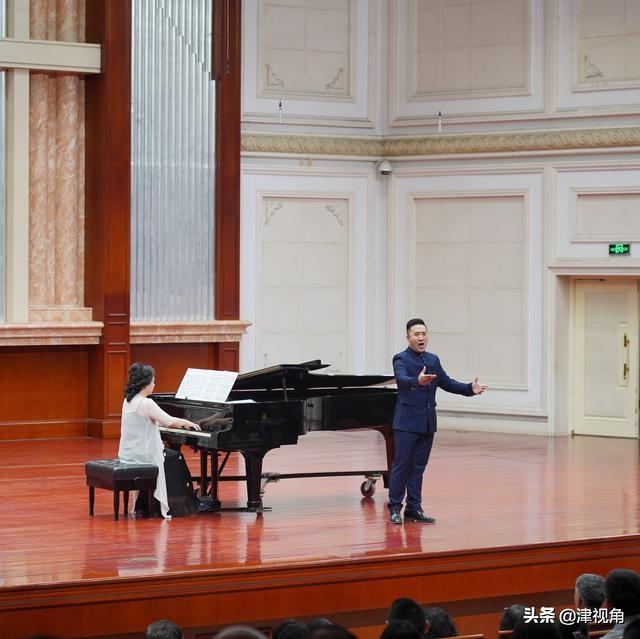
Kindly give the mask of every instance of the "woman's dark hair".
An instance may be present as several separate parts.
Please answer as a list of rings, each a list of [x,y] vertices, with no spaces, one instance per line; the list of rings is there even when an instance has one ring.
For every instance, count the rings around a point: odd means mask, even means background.
[[[127,383],[124,392],[125,397],[127,401],[131,401],[141,390],[150,384],[155,376],[155,370],[149,365],[141,363],[133,363],[129,369]]]
[[[438,639],[444,637],[452,637],[458,634],[455,624],[453,620],[448,613],[441,608],[437,607],[425,608],[425,614],[427,625],[427,631],[425,634],[426,639]]]

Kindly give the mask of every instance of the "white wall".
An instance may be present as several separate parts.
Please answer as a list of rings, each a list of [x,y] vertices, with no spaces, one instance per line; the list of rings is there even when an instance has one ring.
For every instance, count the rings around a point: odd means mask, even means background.
[[[441,424],[472,429],[563,434],[569,429],[571,277],[593,273],[640,275],[640,152],[625,139],[624,127],[635,126],[640,105],[640,11],[632,0],[612,0],[604,5],[594,0],[330,0],[245,0],[244,27],[243,131],[299,137],[299,153],[257,152],[244,154],[242,181],[242,317],[255,322],[241,348],[242,370],[262,366],[269,332],[279,324],[290,326],[281,353],[339,358],[338,368],[354,372],[390,370],[391,355],[402,347],[406,318],[423,314],[432,327],[431,344],[453,377],[479,376],[493,385],[490,393],[472,400],[440,394]],[[344,219],[341,240],[347,255],[339,275],[334,270],[305,285],[303,256],[309,244],[308,227],[288,228],[282,252],[281,274],[292,268],[295,285],[284,292],[289,312],[268,310],[272,299],[265,291],[263,254],[270,240],[263,227],[267,208],[280,205],[297,225],[313,206],[320,217],[327,202],[339,202]],[[392,157],[393,175],[379,176],[374,155],[344,156],[305,152],[305,135],[340,139],[441,136],[455,148],[458,139],[471,140],[474,153]],[[495,132],[514,140],[543,131],[555,141],[554,149],[500,153],[481,136]],[[327,276],[349,300],[323,320],[324,307],[305,323],[309,305],[297,301],[328,284]],[[342,65],[344,84],[324,80],[328,65],[309,63],[320,39]],[[612,138],[612,149],[590,148],[585,137],[570,131],[595,127]],[[621,260],[607,256],[609,241],[631,241],[632,257]],[[317,252],[330,228],[318,227]]]

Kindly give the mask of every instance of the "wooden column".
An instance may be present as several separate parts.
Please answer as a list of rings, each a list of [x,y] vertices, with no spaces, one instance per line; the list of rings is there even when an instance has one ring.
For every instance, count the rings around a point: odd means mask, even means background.
[[[215,184],[216,232],[215,318],[219,320],[239,319],[240,213],[240,106],[241,84],[241,0],[221,0],[214,4],[213,55],[216,86],[216,167]]]
[[[93,308],[93,319],[105,322],[101,344],[90,349],[89,360],[89,421],[88,434],[101,437],[118,437],[123,390],[128,367],[130,346],[129,327],[130,316],[129,271],[130,238],[131,54],[131,0],[103,0],[87,3],[87,42],[102,44],[102,74],[86,79],[86,210],[85,305]]]

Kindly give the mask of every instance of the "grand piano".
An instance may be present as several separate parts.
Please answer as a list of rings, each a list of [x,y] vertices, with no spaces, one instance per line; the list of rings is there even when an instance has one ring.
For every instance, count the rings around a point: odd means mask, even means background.
[[[184,418],[200,424],[202,432],[160,427],[161,435],[171,448],[179,449],[183,445],[189,446],[200,454],[199,495],[214,510],[244,510],[261,512],[264,508],[262,498],[266,484],[283,479],[326,476],[360,475],[365,477],[360,489],[364,496],[374,495],[376,481],[382,479],[386,488],[394,452],[391,423],[397,395],[396,389],[378,385],[394,380],[391,375],[349,375],[318,373],[329,366],[315,360],[295,365],[279,365],[239,375],[226,402],[217,403],[176,398],[174,394],[158,393],[151,396],[161,408],[172,416]],[[262,473],[263,458],[272,449],[297,443],[299,437],[313,431],[339,431],[354,429],[373,429],[383,435],[388,465],[383,469],[348,470],[337,472],[316,472],[288,474]],[[247,481],[247,508],[223,508],[219,496],[220,481]],[[230,453],[238,451],[245,460],[245,476],[230,476],[223,473]]]

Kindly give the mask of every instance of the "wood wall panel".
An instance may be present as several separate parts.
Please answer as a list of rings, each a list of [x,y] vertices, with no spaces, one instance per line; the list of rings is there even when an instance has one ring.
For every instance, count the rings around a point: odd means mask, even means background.
[[[215,232],[216,236],[215,317],[220,320],[239,319],[240,231],[240,149],[241,41],[241,21],[242,5],[241,0],[230,2],[219,2],[214,4],[214,25],[213,48],[214,74],[216,82],[216,117]]]
[[[213,369],[218,367],[215,355],[215,344],[199,343],[192,344],[136,344],[131,346],[131,362],[143,362],[152,365],[156,372],[156,392],[173,392],[177,390],[187,368]]]
[[[103,338],[100,345],[91,350],[89,361],[89,413],[92,434],[100,433],[103,428],[112,432],[118,422],[129,357],[129,294],[130,190],[131,0],[105,0],[87,3],[86,33],[88,42],[102,44],[102,74],[86,78],[86,232],[85,289],[86,305],[93,308],[93,318],[104,322]]]
[[[235,342],[224,342],[218,344],[218,367],[220,370],[235,371],[239,371],[239,343]]]
[[[86,347],[58,347],[45,350],[30,348],[0,349],[0,423],[27,421],[64,420],[74,421],[87,419],[87,396],[88,362]]]

